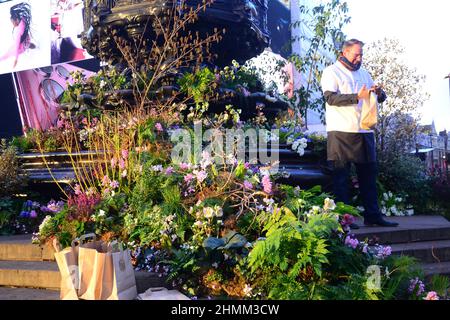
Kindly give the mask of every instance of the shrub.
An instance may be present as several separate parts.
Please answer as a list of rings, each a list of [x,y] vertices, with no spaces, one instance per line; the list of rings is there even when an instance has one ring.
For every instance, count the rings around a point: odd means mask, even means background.
[[[6,140],[2,140],[0,144],[0,197],[5,196],[9,196],[17,192],[26,185],[26,181],[24,177],[20,174],[20,166],[19,161],[17,157],[17,149],[12,146],[7,147]]]

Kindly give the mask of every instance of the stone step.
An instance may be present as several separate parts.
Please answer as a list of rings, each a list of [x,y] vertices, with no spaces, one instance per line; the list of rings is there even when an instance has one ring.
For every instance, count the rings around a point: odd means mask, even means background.
[[[17,235],[15,236],[4,236],[0,237],[0,260],[19,261],[54,261],[54,251],[52,247],[45,245],[42,246],[33,244],[31,242],[31,235]]]
[[[392,251],[393,254],[402,255],[406,255],[411,256],[416,258],[420,261],[424,263],[433,263],[450,262],[450,240],[441,240],[439,241],[428,241],[411,243],[407,243],[395,244],[391,245]]]
[[[60,286],[60,274],[58,266],[56,262],[42,262],[20,261],[0,261],[0,286],[4,286],[30,288],[41,288],[51,290],[59,290]],[[141,271],[135,271],[136,284],[138,293],[142,293],[153,287],[165,287],[169,289],[173,288],[170,283],[165,282],[167,278],[156,273]]]
[[[448,262],[425,263],[421,265],[424,271],[425,277],[429,279],[434,275],[443,275],[449,277],[450,277],[450,261],[446,261]]]
[[[26,287],[31,288],[42,288],[54,290],[59,290],[60,284],[60,274],[56,262],[47,262],[43,261],[39,262],[29,261],[0,261],[0,286]]]
[[[28,300],[26,301],[33,300],[60,300],[60,295],[59,291],[54,290],[38,289],[27,288],[7,287],[0,287],[0,300]]]
[[[445,218],[441,216],[421,216],[401,217],[387,217],[386,220],[400,223],[398,227],[368,227],[363,225],[363,219],[359,217],[356,220],[356,224],[360,225],[360,229],[352,230],[352,234],[353,232],[359,240],[364,240],[367,238],[377,237],[380,244],[391,244],[406,243],[428,241],[446,240],[450,239],[450,222]]]

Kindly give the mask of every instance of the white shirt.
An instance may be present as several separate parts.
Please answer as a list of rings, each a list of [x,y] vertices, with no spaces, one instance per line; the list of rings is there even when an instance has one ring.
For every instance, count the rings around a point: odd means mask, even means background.
[[[357,71],[349,71],[341,62],[337,61],[336,63],[326,68],[323,72],[321,82],[322,91],[324,92],[328,91],[340,94],[357,94],[364,84],[368,89],[372,87],[374,83],[369,73],[365,70],[361,68]],[[362,101],[360,100],[358,104],[346,106],[333,106],[326,103],[326,132],[335,131],[354,133],[361,133],[374,132],[371,130],[365,130],[361,129],[360,124],[361,117]]]

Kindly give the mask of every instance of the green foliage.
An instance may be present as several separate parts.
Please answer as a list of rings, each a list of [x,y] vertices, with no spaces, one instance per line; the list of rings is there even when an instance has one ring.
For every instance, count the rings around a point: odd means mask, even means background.
[[[13,137],[10,143],[12,146],[16,147],[19,152],[23,152],[24,153],[29,151],[35,147],[35,146],[32,140],[29,135],[25,136],[17,136]]]
[[[177,81],[180,86],[181,91],[192,97],[197,105],[204,103],[210,98],[213,93],[213,84],[216,79],[214,73],[209,69],[205,67],[198,70],[194,73],[187,73],[183,75],[184,76]]]
[[[349,10],[347,3],[339,0],[333,0],[323,4],[312,7],[305,5],[300,5],[300,11],[303,17],[311,17],[292,22],[294,27],[306,28],[313,31],[304,33],[298,37],[294,37],[292,41],[299,41],[306,44],[306,50],[302,51],[302,55],[294,54],[287,60],[293,63],[298,70],[306,74],[306,81],[307,85],[302,87],[295,92],[292,103],[296,106],[299,112],[307,124],[307,110],[314,110],[318,112],[323,120],[325,102],[322,94],[316,94],[321,92],[320,85],[321,75],[324,68],[334,62],[330,56],[337,56],[340,48],[336,48],[336,44],[342,43],[345,39],[345,35],[342,31],[344,25],[350,22]],[[329,54],[322,54],[326,52]]]
[[[413,205],[415,210],[421,213],[426,213],[427,204],[428,200],[431,196],[431,181],[429,177],[426,173],[426,168],[424,163],[418,158],[408,155],[397,154],[395,157],[390,157],[389,162],[379,162],[379,179],[385,189],[393,191],[394,193],[407,194],[407,202]]]
[[[383,278],[382,287],[382,291],[383,299],[387,300],[398,299],[407,299],[409,282],[412,279],[418,277],[423,279],[423,272],[418,263],[417,259],[407,256],[398,256],[392,255],[383,262],[383,266],[388,275]]]
[[[17,157],[17,149],[12,146],[8,146],[6,140],[3,139],[0,143],[0,197],[6,196],[10,196],[14,193],[18,192],[20,189],[26,185],[26,180],[21,174],[20,166],[19,161]]]
[[[208,250],[220,250],[239,249],[244,247],[247,243],[247,239],[242,235],[234,231],[229,231],[225,236],[221,238],[211,237],[206,238],[203,243],[203,247]]]
[[[265,274],[270,276],[272,280],[266,280],[271,285],[271,298],[277,298],[276,293],[286,292],[282,289],[290,282],[294,283],[301,274],[308,275],[308,281],[318,281],[322,276],[323,265],[329,263],[327,256],[329,252],[326,237],[334,230],[338,228],[338,223],[335,218],[326,214],[314,216],[307,222],[301,222],[297,218],[288,208],[283,208],[272,214],[265,227],[266,235],[266,239],[256,242],[253,249],[250,253],[248,259],[248,263],[253,273],[262,271]],[[302,290],[300,286],[297,290],[288,290],[293,292],[293,297],[296,297]],[[276,281],[281,279],[281,283]]]
[[[448,276],[440,275],[433,275],[430,282],[430,286],[431,290],[428,291],[434,291],[438,294],[441,299],[447,299],[449,295],[450,285],[450,281]]]

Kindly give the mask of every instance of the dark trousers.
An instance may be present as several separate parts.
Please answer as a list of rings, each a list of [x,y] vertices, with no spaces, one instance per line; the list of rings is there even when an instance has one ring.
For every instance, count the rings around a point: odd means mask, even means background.
[[[359,186],[364,208],[364,218],[368,221],[373,221],[381,218],[381,212],[378,203],[377,187],[376,185],[377,167],[376,163],[355,163],[356,170],[358,178]],[[329,161],[332,169],[333,169],[333,191],[337,202],[342,202],[346,204],[350,204],[349,186],[350,188],[349,180],[351,164],[350,162]]]

